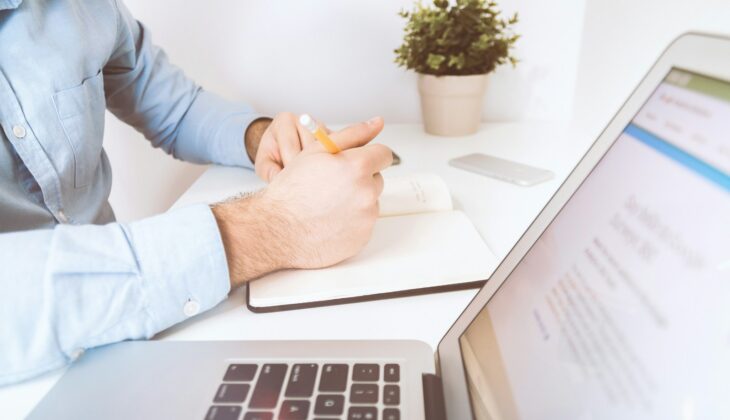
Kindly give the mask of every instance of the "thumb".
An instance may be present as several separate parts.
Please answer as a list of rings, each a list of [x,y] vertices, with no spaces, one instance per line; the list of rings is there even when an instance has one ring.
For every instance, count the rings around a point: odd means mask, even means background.
[[[367,121],[351,125],[330,135],[331,139],[337,144],[340,149],[345,150],[362,146],[368,143],[376,137],[382,130],[384,126],[384,120],[380,117],[374,117]]]

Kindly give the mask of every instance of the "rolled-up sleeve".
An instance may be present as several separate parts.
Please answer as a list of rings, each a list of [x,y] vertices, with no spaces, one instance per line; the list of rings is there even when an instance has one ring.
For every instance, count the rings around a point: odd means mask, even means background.
[[[196,205],[130,224],[114,223],[102,226],[77,226],[61,225],[51,230],[45,230],[0,234],[0,266],[4,267],[0,282],[0,340],[3,344],[0,353],[0,385],[19,381],[68,363],[83,349],[129,339],[147,338],[195,313],[209,309],[224,299],[230,290],[230,285],[225,253],[215,218],[207,205]]]
[[[149,31],[142,24],[135,20],[121,2],[117,1],[118,18],[117,23],[117,42],[110,58],[103,69],[105,93],[108,109],[121,120],[133,126],[145,136],[152,144],[179,159],[195,163],[214,163],[223,165],[252,167],[244,146],[244,134],[251,122],[262,117],[248,105],[231,102],[203,89],[187,77],[180,69],[169,62],[165,52],[151,43]]]

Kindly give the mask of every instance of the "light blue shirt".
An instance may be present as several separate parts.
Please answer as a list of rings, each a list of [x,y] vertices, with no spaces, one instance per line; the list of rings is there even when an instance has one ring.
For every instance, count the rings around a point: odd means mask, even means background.
[[[258,116],[248,106],[230,103],[201,89],[168,61],[163,51],[151,44],[149,32],[116,0],[0,0],[0,384],[15,382],[64,365],[86,348],[129,339],[147,338],[198,311],[207,310],[225,298],[230,288],[225,254],[214,217],[207,205],[194,206],[130,224],[116,223],[108,199],[112,180],[110,165],[102,146],[105,108],[144,134],[151,144],[180,159],[192,162],[250,166],[243,142],[245,129]],[[134,171],[134,161],[126,169]]]

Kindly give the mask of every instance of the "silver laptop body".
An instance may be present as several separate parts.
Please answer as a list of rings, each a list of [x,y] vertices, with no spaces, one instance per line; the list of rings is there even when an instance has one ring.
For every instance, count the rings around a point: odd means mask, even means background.
[[[262,419],[266,418],[423,419],[567,419],[730,418],[730,309],[726,309],[730,291],[730,39],[686,33],[670,45],[489,280],[443,338],[436,352],[424,343],[409,341],[126,342],[88,351],[71,368],[31,413],[30,419]]]

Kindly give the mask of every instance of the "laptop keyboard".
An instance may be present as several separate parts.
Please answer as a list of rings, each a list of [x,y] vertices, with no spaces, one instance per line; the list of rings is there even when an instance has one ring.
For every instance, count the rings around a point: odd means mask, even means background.
[[[308,419],[385,420],[401,420],[400,365],[395,363],[318,364],[314,363],[286,364],[279,363],[255,364],[229,364],[204,420],[301,420]]]

